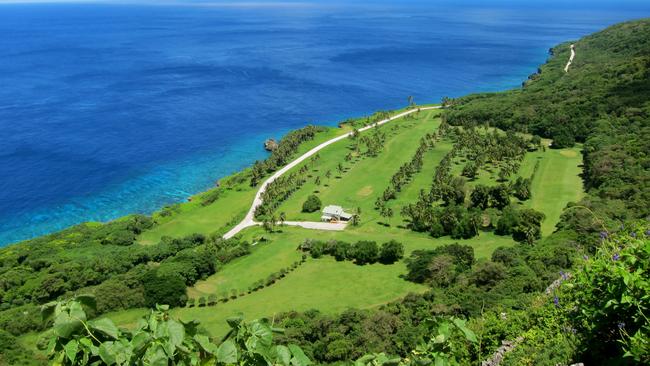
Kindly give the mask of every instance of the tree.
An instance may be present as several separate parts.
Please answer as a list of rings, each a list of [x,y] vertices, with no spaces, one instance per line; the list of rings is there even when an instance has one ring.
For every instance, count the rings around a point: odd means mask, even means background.
[[[270,218],[269,216],[264,216],[262,220],[262,225],[265,231],[269,233],[273,233],[274,232],[275,224],[275,217],[273,214]]]
[[[338,241],[335,246],[332,254],[335,258],[338,261],[342,261],[350,257],[351,251],[351,245],[350,243]]]
[[[210,306],[214,306],[217,302],[218,299],[216,294],[211,294],[208,296],[207,303]]]
[[[384,205],[381,209],[380,214],[381,216],[389,221],[390,219],[393,215],[393,211],[392,209],[385,206]],[[389,225],[389,222],[386,223]]]
[[[469,161],[464,167],[461,174],[471,180],[475,179],[478,173],[479,166],[477,162],[473,161]]]
[[[379,254],[379,250],[376,242],[372,241],[360,241],[355,244],[354,249],[354,258],[356,263],[360,265],[367,264],[371,264],[376,262]]]
[[[173,307],[177,306],[181,306],[185,303],[186,297],[186,287],[185,280],[179,274],[171,273],[159,275],[157,269],[151,269],[142,278],[147,306],[152,307],[158,304],[166,304]]]
[[[457,276],[456,271],[456,267],[454,263],[454,259],[452,256],[445,254],[433,256],[427,266],[427,278],[424,280],[434,287],[446,288],[452,284]]]
[[[487,261],[485,262],[480,262],[473,270],[470,276],[471,281],[479,287],[490,288],[494,287],[498,282],[506,278],[506,270],[504,266],[500,263]]]
[[[574,134],[565,127],[554,133],[553,137],[553,141],[551,147],[557,149],[572,147],[575,145],[575,138]]]
[[[470,195],[470,206],[483,210],[487,209],[489,207],[491,194],[490,188],[484,185],[477,185],[474,189]]]
[[[526,179],[519,176],[516,181],[513,183],[512,187],[513,195],[517,198],[522,201],[526,200],[530,198],[530,187],[531,183],[530,179]]]
[[[512,235],[514,240],[532,245],[535,240],[541,238],[541,223],[545,217],[543,213],[530,209],[525,209],[520,211],[517,223],[512,230]]]
[[[404,249],[403,244],[392,239],[391,241],[383,243],[380,252],[379,257],[379,261],[384,264],[391,264],[403,258],[404,254]]]
[[[307,199],[303,204],[302,209],[303,212],[309,212],[307,213],[315,212],[321,209],[321,204],[322,206],[321,200],[315,195],[309,195]]]
[[[507,166],[503,166],[500,170],[498,174],[498,181],[503,182],[507,181],[510,175],[511,175],[511,171],[509,167]]]
[[[519,220],[519,213],[515,208],[511,206],[507,206],[502,212],[500,219],[498,220],[495,232],[498,235],[508,235],[512,234],[513,228],[518,224]]]
[[[490,188],[490,206],[498,209],[502,209],[510,204],[510,191],[508,187],[504,184],[500,184],[496,186]]]
[[[354,226],[358,226],[360,224],[361,216],[361,208],[357,207],[356,211],[352,216],[351,220],[351,224]]]

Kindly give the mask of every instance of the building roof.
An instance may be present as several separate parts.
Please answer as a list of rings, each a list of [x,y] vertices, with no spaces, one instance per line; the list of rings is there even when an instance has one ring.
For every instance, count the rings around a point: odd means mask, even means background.
[[[340,216],[345,214],[345,213],[342,207],[334,205],[327,205],[323,210],[323,215]]]
[[[345,213],[345,212],[340,215],[340,218],[345,220],[349,220],[351,219],[353,215],[351,214]]]

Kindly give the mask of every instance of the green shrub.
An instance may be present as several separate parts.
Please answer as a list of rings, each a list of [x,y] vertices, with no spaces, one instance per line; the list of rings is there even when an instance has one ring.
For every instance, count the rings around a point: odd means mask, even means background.
[[[142,279],[145,291],[145,300],[148,307],[153,307],[157,304],[165,304],[174,307],[183,305],[186,299],[186,287],[184,279],[179,274],[165,274],[159,275],[157,269],[152,269],[145,274]]]
[[[379,261],[384,264],[391,264],[403,258],[404,254],[404,249],[403,244],[393,240],[382,244],[379,256]]]
[[[302,211],[305,212],[310,213],[315,212],[321,209],[321,204],[322,206],[321,200],[315,195],[310,195],[304,203],[303,202]]]
[[[376,242],[372,241],[359,241],[354,245],[353,256],[356,263],[361,265],[366,264],[371,264],[376,262],[378,258],[379,254],[379,250]]]

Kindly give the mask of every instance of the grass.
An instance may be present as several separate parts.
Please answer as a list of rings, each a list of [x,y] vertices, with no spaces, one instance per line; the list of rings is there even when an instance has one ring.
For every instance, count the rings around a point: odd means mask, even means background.
[[[139,244],[152,244],[158,242],[163,236],[180,237],[196,233],[210,234],[226,226],[234,226],[239,219],[244,217],[250,206],[259,187],[251,187],[248,183],[248,179],[224,190],[215,202],[207,206],[202,206],[199,201],[202,193],[192,197],[191,201],[179,205],[179,211],[168,218],[154,215],[158,224],[153,228],[142,233],[138,238]],[[315,146],[332,138],[350,131],[349,127],[345,126],[341,128],[334,128],[326,127],[324,131],[317,134],[313,140],[304,143],[299,147],[295,156],[299,156]]]
[[[249,255],[230,262],[213,275],[187,290],[190,298],[229,293],[234,289],[241,293],[258,281],[300,260],[302,253],[295,248],[306,239],[356,241],[373,240],[380,244],[392,239],[403,242],[407,257],[413,250],[428,249],[455,242],[473,246],[477,258],[488,258],[496,247],[516,245],[511,238],[487,232],[468,240],[455,240],[448,237],[432,238],[426,233],[416,233],[405,228],[400,212],[401,207],[416,200],[421,189],[428,190],[436,167],[452,145],[450,141],[439,141],[435,148],[424,153],[423,167],[388,205],[396,214],[389,220],[380,217],[373,205],[400,165],[410,160],[424,134],[434,131],[439,125],[438,111],[422,111],[415,119],[400,119],[381,127],[388,136],[384,148],[377,157],[356,157],[349,162],[344,162],[344,171],[339,176],[336,167],[350,151],[351,140],[341,141],[322,150],[307,182],[276,211],[285,212],[288,220],[319,220],[320,213],[302,214],[301,207],[307,196],[316,192],[324,204],[338,204],[349,210],[361,208],[361,225],[340,232],[307,230],[295,227],[279,227],[275,233],[268,233],[259,227],[249,228],[240,234],[242,238],[256,244]],[[234,300],[211,307],[180,308],[172,310],[173,316],[186,320],[196,319],[215,336],[223,335],[227,329],[226,318],[241,314],[248,319],[273,316],[281,312],[317,309],[326,313],[337,313],[349,308],[370,308],[401,298],[410,292],[423,292],[427,287],[406,281],[401,276],[407,271],[404,262],[388,265],[377,264],[361,266],[348,262],[336,262],[333,258],[310,259],[273,285]],[[530,178],[538,161],[539,166],[532,183],[532,198],[523,204],[545,213],[547,218],[542,227],[544,235],[551,233],[566,203],[577,200],[583,195],[579,176],[581,160],[579,149],[537,151],[526,155],[518,174]],[[181,205],[180,211],[139,237],[141,243],[154,243],[164,235],[180,236],[198,232],[208,234],[231,223],[249,208],[257,187],[250,187],[244,182],[225,192],[214,204],[204,207],[197,200]],[[133,309],[105,315],[121,326],[133,326],[139,318],[147,313],[147,309]],[[301,147],[300,154],[319,143],[349,130],[345,127],[341,129],[329,129]],[[482,170],[477,180],[471,183],[495,184],[495,176]],[[32,334],[20,339],[26,344],[34,344],[37,338]],[[329,180],[323,176],[328,169],[333,173]],[[321,176],[321,186],[315,185],[316,176]],[[462,162],[453,171],[462,169]]]
[[[547,216],[542,224],[542,234],[547,235],[553,232],[556,224],[560,221],[560,217],[567,203],[580,201],[584,194],[582,181],[580,177],[582,162],[581,146],[568,149],[548,149],[527,154],[522,167],[523,171],[522,175],[530,177],[536,161],[539,161],[539,166],[531,185],[532,196],[530,200],[526,201],[525,205],[543,213]]]
[[[180,237],[195,233],[210,234],[225,227],[233,227],[239,219],[243,218],[248,210],[259,186],[255,187],[249,187],[247,178],[245,181],[227,189],[222,194],[215,202],[207,206],[201,206],[200,197],[203,193],[198,194],[192,197],[190,202],[183,203],[178,205],[178,212],[169,217],[163,217],[158,214],[153,215],[158,224],[153,228],[142,233],[137,240],[140,244],[150,244],[157,243],[163,236]],[[324,131],[317,134],[314,139],[301,144],[293,157],[297,157],[323,142],[351,131],[352,127],[345,123],[340,128],[324,127]],[[350,121],[364,121],[365,117],[350,119]],[[405,110],[401,109],[391,113],[396,114]],[[222,179],[223,182],[233,176]]]
[[[321,158],[305,184],[278,208],[277,212],[285,212],[288,220],[319,221],[321,212],[309,213],[301,212],[303,202],[312,194],[316,194],[321,200],[324,206],[332,204],[339,205],[350,211],[359,207],[362,211],[363,222],[375,221],[380,217],[374,209],[374,202],[377,196],[381,194],[388,185],[392,176],[403,163],[410,161],[419,144],[420,137],[429,132],[434,132],[440,123],[437,110],[422,111],[416,119],[398,120],[386,125],[381,128],[388,136],[384,148],[377,157],[358,157],[349,162],[343,162],[344,158],[351,150],[352,140],[345,140],[332,145],[320,153]],[[450,147],[447,142],[442,144],[428,154],[425,169],[431,172]],[[336,168],[339,163],[343,164],[344,172],[339,174]],[[333,174],[329,179],[324,175],[328,170]],[[321,185],[315,185],[316,177],[320,177]],[[430,183],[430,176],[424,179],[427,187]],[[409,193],[417,197],[417,191]]]
[[[316,309],[326,313],[336,313],[349,308],[370,308],[401,298],[411,292],[424,292],[427,286],[412,283],[400,278],[406,271],[404,262],[388,265],[378,264],[359,266],[349,262],[336,262],[333,258],[325,257],[320,259],[311,259],[275,284],[246,296],[210,307],[181,308],[173,310],[173,315],[184,320],[197,319],[212,335],[223,335],[227,328],[226,318],[236,315],[244,315],[246,319],[269,317],[282,312]],[[219,295],[224,291],[235,289],[242,291],[258,280],[264,279],[270,274],[290,265],[301,257],[301,252],[296,250],[297,245],[306,238],[326,240],[334,239],[352,242],[363,239],[374,240],[380,243],[393,239],[403,241],[407,254],[417,249],[427,249],[458,241],[446,237],[435,239],[427,235],[393,227],[387,230],[370,233],[359,230],[348,230],[341,232],[321,232],[291,227],[282,227],[280,232],[269,234],[258,228],[251,228],[242,233],[245,239],[256,240],[263,236],[269,241],[255,246],[252,253],[229,264],[221,271],[196,285],[188,293],[193,296],[205,296],[212,293]],[[474,247],[477,258],[488,258],[496,247],[515,245],[510,237],[497,236],[492,233],[483,233],[478,237],[460,242]],[[134,326],[137,319],[147,313],[146,309],[133,309],[106,315],[119,325],[127,327]]]

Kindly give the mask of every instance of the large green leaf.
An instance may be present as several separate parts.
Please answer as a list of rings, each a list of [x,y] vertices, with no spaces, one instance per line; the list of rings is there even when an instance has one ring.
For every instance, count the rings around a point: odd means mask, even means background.
[[[169,340],[175,347],[183,343],[185,336],[185,330],[184,326],[180,323],[176,321],[170,319],[168,322],[168,326]]]
[[[465,320],[454,318],[453,321],[454,325],[463,332],[467,340],[471,342],[475,343],[479,342],[474,332],[468,328],[467,329]]]
[[[291,360],[291,364],[294,366],[307,366],[312,364],[312,363],[309,359],[304,353],[301,348],[296,345],[291,344],[288,347],[294,357]]]
[[[94,295],[88,294],[84,294],[82,295],[78,295],[75,297],[75,301],[79,302],[81,305],[85,306],[94,310],[96,310],[96,300]]]
[[[83,327],[82,323],[80,320],[73,318],[66,312],[62,312],[56,316],[53,327],[54,332],[56,336],[67,339],[71,337],[71,335],[75,333]]]
[[[74,364],[79,347],[78,341],[73,339],[68,342],[64,347],[65,354],[72,364]]]
[[[231,318],[227,318],[226,320],[230,327],[234,329],[238,328],[242,321],[243,320],[242,317],[229,317]]]
[[[148,333],[142,332],[138,332],[133,336],[131,340],[131,344],[134,349],[135,352],[141,352],[147,345],[151,339],[150,335]]]
[[[148,348],[142,360],[144,365],[153,366],[168,366],[169,362],[169,359],[162,345],[158,344],[154,344],[152,347]]]
[[[98,352],[100,357],[105,364],[110,366],[116,362],[116,356],[114,348],[114,345],[112,341],[108,341],[110,342],[105,342],[100,345],[99,348]]]
[[[92,321],[88,324],[91,330],[95,330],[102,333],[107,336],[111,337],[113,339],[117,339],[119,336],[119,330],[110,319],[106,318],[96,320]]]
[[[192,320],[188,322],[184,322],[181,320],[179,320],[181,324],[183,324],[185,328],[185,333],[191,337],[198,333],[197,332],[198,327],[200,324],[200,322],[196,320]]]
[[[249,329],[251,334],[246,341],[246,346],[249,351],[261,353],[265,353],[268,348],[272,345],[272,337],[273,337],[271,328],[266,324],[262,322],[258,321],[254,321],[249,325]]]
[[[236,346],[231,340],[226,340],[219,346],[216,352],[217,361],[221,363],[229,364],[233,364],[237,363],[238,359],[238,354]]]
[[[218,349],[216,345],[210,342],[207,336],[199,334],[198,334],[193,337],[193,338],[205,352],[212,354],[216,354]]]
[[[276,362],[274,363],[278,364],[278,363],[282,365],[289,366],[291,361],[291,351],[286,346],[282,345],[279,345],[275,347],[276,358]]]
[[[87,319],[86,314],[82,307],[80,303],[75,301],[71,301],[69,304],[69,313],[71,317],[84,321]]]
[[[45,323],[53,317],[57,304],[56,302],[51,302],[41,306],[41,314],[43,323]]]
[[[79,343],[89,350],[91,350],[90,351],[92,355],[97,356],[98,354],[98,347],[93,344],[92,341],[88,338],[81,338],[80,340],[79,338]]]
[[[119,365],[123,365],[128,364],[128,362],[131,358],[133,354],[133,348],[129,341],[125,339],[121,338],[120,340],[114,343],[114,352],[116,356],[116,363]]]

